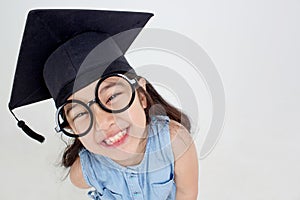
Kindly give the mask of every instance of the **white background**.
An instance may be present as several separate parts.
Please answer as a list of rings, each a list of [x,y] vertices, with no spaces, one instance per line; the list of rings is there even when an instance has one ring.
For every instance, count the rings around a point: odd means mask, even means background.
[[[52,101],[41,102],[33,106],[25,107],[16,111],[19,117],[26,120],[36,130],[46,136],[46,142],[42,145],[30,139],[17,128],[16,122],[7,109],[20,44],[27,12],[34,8],[81,8],[146,11],[154,12],[155,16],[147,26],[151,28],[168,29],[185,35],[200,45],[214,62],[224,84],[226,99],[226,118],[222,136],[213,152],[201,162],[199,199],[212,200],[283,200],[300,200],[300,130],[299,126],[300,108],[299,54],[300,50],[300,2],[296,0],[254,0],[250,1],[240,0],[172,1],[146,0],[85,1],[81,0],[63,1],[54,0],[50,1],[21,1],[12,0],[1,2],[0,24],[1,30],[0,44],[1,116],[2,137],[0,141],[0,177],[1,185],[0,199],[10,200],[29,199],[33,200],[44,199],[70,199],[74,200],[87,199],[85,191],[73,187],[68,179],[61,181],[65,173],[58,165],[64,145],[59,136],[53,133],[55,108]]]

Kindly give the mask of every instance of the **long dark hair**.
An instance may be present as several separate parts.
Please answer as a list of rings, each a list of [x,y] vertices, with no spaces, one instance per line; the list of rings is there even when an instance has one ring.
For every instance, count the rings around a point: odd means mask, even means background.
[[[185,114],[177,108],[168,103],[155,89],[146,79],[146,89],[145,91],[142,87],[138,87],[137,90],[138,95],[144,94],[146,98],[147,102],[147,107],[143,110],[145,110],[146,120],[147,124],[149,124],[151,115],[166,115],[171,119],[180,123],[188,130],[190,131],[191,125],[190,126],[190,121],[187,116],[186,114]],[[67,146],[63,154],[62,161],[62,166],[66,167],[67,168],[73,165],[73,164],[78,156],[79,151],[84,147],[77,137],[71,144]],[[143,77],[137,76],[138,80]]]

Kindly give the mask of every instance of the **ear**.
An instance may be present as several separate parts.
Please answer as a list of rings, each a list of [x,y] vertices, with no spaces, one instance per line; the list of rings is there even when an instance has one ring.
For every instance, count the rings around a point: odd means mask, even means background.
[[[144,93],[140,92],[139,91],[139,96],[140,102],[142,106],[144,109],[147,108],[147,99]],[[146,92],[146,80],[144,78],[140,78],[138,82],[139,86],[142,87]]]
[[[140,78],[138,82],[139,86],[141,86],[146,92],[146,80],[144,78]]]

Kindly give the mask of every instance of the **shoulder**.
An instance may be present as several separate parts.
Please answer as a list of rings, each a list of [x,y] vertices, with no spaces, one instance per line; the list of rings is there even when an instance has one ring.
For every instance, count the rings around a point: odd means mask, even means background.
[[[170,120],[169,125],[170,136],[172,141],[175,140],[180,140],[186,144],[187,145],[191,143],[192,142],[192,138],[189,132],[183,125],[176,121],[172,120]]]
[[[85,189],[90,187],[86,182],[84,178],[84,177],[81,164],[80,159],[78,156],[77,158],[73,164],[70,169],[70,176],[69,176],[72,183],[74,185],[77,187]]]
[[[191,135],[187,129],[181,124],[176,121],[172,120],[170,120],[169,125],[170,138],[171,140],[173,152],[175,159],[179,157],[184,154],[191,145],[193,145],[193,139],[191,136]]]
[[[174,170],[175,174],[175,178],[174,178],[176,185],[176,198],[181,199],[196,199],[198,192],[198,162],[197,153],[193,139],[189,132],[184,126],[179,123],[175,121],[171,120],[169,126],[173,152],[175,159],[175,166]]]

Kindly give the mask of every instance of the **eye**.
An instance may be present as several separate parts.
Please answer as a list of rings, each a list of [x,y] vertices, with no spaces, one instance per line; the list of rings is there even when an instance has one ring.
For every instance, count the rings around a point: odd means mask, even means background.
[[[81,112],[75,115],[75,116],[72,120],[74,121],[78,119],[82,119],[84,116],[88,115],[88,113],[86,110],[85,112]]]
[[[111,101],[115,99],[120,95],[123,93],[120,92],[118,93],[116,93],[112,95],[107,99],[106,104],[111,102]]]

